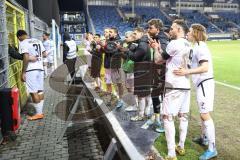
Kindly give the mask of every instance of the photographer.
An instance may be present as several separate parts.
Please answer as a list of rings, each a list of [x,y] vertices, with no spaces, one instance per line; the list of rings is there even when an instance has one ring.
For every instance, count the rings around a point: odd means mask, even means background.
[[[137,95],[138,99],[138,115],[130,118],[133,121],[140,121],[144,120],[146,112],[144,112],[148,109],[146,103],[147,98],[150,98],[151,90],[151,81],[152,77],[151,70],[151,63],[149,63],[151,60],[151,55],[150,48],[148,42],[148,36],[143,32],[145,31],[141,28],[136,28],[133,32],[132,36],[133,36],[134,41],[136,44],[135,48],[133,48],[130,50],[126,50],[122,48],[120,50],[123,52],[122,57],[125,59],[130,59],[135,62],[134,63],[134,94]]]
[[[118,101],[116,107],[119,108],[124,106],[124,103],[122,99],[123,92],[122,77],[122,73],[121,64],[122,62],[121,55],[118,49],[117,44],[121,42],[121,40],[119,36],[118,31],[116,28],[111,28],[109,29],[108,30],[109,35],[109,39],[106,40],[104,48],[105,56],[104,66],[106,70],[105,69],[106,78],[106,82],[108,90],[108,92],[111,91],[111,83],[116,84],[117,84],[119,100]]]
[[[90,49],[91,47],[90,52],[92,54],[91,65],[91,75],[95,80],[95,89],[96,91],[100,90],[101,86],[100,73],[102,61],[102,50],[101,45],[100,34],[95,34],[94,36],[94,40],[91,42]]]

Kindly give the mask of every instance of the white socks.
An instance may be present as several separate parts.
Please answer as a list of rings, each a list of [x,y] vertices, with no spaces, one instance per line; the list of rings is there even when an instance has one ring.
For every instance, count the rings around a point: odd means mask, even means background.
[[[145,109],[145,115],[149,116],[150,115],[153,113],[153,107],[152,98],[150,95],[146,97],[146,104],[147,102]]]
[[[34,106],[36,110],[36,114],[43,114],[43,108],[44,100],[42,100],[38,103],[34,103]]]
[[[96,83],[98,87],[101,87],[101,80],[98,76],[96,79]]]
[[[175,146],[176,146],[175,141],[175,128],[174,121],[173,119],[169,120],[167,119],[162,120],[164,121],[165,134],[168,147],[168,156],[171,157],[176,157]],[[179,120],[180,120],[179,129],[179,144],[178,144],[183,150],[184,148],[184,144],[186,139],[188,126],[188,119],[184,117],[180,117]]]
[[[214,151],[215,149],[215,129],[214,124],[212,119],[206,121],[204,121],[204,124],[206,128],[206,135],[209,141],[209,145],[208,149],[211,151]]]
[[[148,106],[152,106],[153,105],[152,101],[152,97],[150,95],[146,97],[147,105]]]
[[[136,108],[138,105],[138,96],[134,95],[135,96]]]
[[[183,150],[184,148],[184,144],[186,139],[188,127],[188,119],[184,117],[180,117],[179,120],[180,121],[179,128],[179,145]]]
[[[206,137],[206,128],[203,120],[201,120],[201,138],[205,139]]]
[[[145,97],[143,97],[139,99],[138,102],[139,112],[139,116],[142,116],[143,118],[144,114],[144,110],[146,105]]]
[[[168,150],[168,156],[171,157],[176,157],[175,146],[175,128],[174,121],[173,119],[169,121],[168,119],[164,119],[164,122],[165,134],[167,142]]]

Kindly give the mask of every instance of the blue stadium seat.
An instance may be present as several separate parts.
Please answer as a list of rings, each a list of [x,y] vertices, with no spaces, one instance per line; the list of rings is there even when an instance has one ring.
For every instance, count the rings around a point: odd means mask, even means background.
[[[89,6],[89,12],[96,30],[96,33],[103,34],[103,32],[104,28],[109,27],[117,27],[121,36],[123,36],[126,31],[131,30],[132,30],[131,26],[128,23],[124,22],[123,21],[117,12],[116,8],[111,6]]]
[[[143,17],[143,19],[146,23],[149,20],[153,18],[158,18],[162,20],[164,24],[169,24],[170,22],[166,16],[160,12],[160,9],[156,7],[135,7],[135,13],[139,16]],[[122,11],[125,12],[131,12],[131,7],[125,7],[121,8]]]
[[[181,11],[181,15],[186,21],[187,19],[187,23],[189,26],[194,23],[199,23],[205,26],[207,30],[208,33],[219,33],[219,30],[211,24],[208,18],[201,13],[197,11],[189,10],[183,10]]]

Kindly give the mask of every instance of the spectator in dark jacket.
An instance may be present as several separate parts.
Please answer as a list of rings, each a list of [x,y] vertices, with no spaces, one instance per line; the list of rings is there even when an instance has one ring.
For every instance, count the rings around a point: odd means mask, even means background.
[[[101,83],[100,74],[102,62],[102,55],[103,51],[102,50],[100,36],[101,38],[100,34],[95,34],[94,37],[94,41],[91,42],[90,47],[91,48],[90,53],[92,54],[91,63],[91,75],[93,79],[94,77],[95,83],[95,90],[98,91],[99,91],[101,87]]]
[[[134,94],[137,95],[138,99],[138,115],[130,118],[133,121],[139,121],[144,120],[146,113],[147,108],[146,101],[147,98],[150,98],[151,90],[151,82],[150,84],[152,78],[151,69],[151,53],[150,48],[148,42],[149,41],[148,36],[143,32],[145,31],[141,28],[136,28],[133,32],[132,36],[135,41],[136,44],[135,49],[124,51],[123,58],[127,58],[132,60],[133,62],[134,60]]]
[[[154,75],[153,79],[153,83],[152,92],[151,94],[152,98],[154,113],[152,117],[147,123],[149,125],[153,124],[155,121],[156,125],[156,131],[159,132],[164,132],[160,118],[160,98],[162,99],[163,97],[165,76],[165,64],[160,65],[154,64],[153,71],[153,75]],[[163,31],[163,24],[161,20],[159,19],[151,19],[148,23],[148,31],[150,38],[151,36],[151,41],[156,41],[160,43],[161,45],[162,50],[165,52],[167,46],[169,42],[169,38],[167,34]]]
[[[106,78],[106,83],[109,87],[107,88],[110,88],[110,84],[112,83],[117,85],[117,88],[119,99],[117,103],[116,108],[119,108],[124,106],[125,105],[122,99],[123,93],[123,87],[122,82],[123,84],[123,71],[121,67],[122,60],[121,57],[120,52],[118,49],[117,44],[122,42],[121,41],[120,36],[119,36],[117,28],[113,28],[115,27],[108,29],[109,33],[109,38],[106,42],[105,47],[104,45],[105,59],[104,63]]]

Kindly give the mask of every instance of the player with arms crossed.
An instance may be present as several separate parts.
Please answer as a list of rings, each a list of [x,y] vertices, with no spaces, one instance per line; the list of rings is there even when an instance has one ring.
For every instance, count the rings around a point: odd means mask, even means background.
[[[206,145],[208,144],[208,150],[204,154],[200,156],[199,160],[207,160],[217,156],[217,151],[215,145],[215,129],[213,121],[210,115],[210,112],[213,111],[214,93],[214,86],[215,88],[213,77],[213,68],[211,54],[206,44],[207,37],[206,32],[206,28],[200,24],[192,24],[191,28],[187,35],[189,41],[193,43],[194,46],[193,51],[191,69],[186,69],[182,68],[174,71],[175,74],[181,76],[192,75],[192,79],[194,86],[196,90],[197,102],[199,109],[201,121],[202,127],[201,125],[202,134],[200,138],[198,139],[198,143]]]
[[[19,30],[17,33],[17,37],[20,41],[19,46],[19,53],[24,55],[23,56],[23,60],[22,77],[21,77],[23,82],[26,82],[27,88],[32,98],[34,105],[36,109],[36,115],[28,117],[28,120],[34,120],[41,119],[44,117],[43,112],[43,105],[44,101],[43,100],[44,96],[43,92],[44,84],[43,59],[43,56],[46,56],[45,49],[41,41],[33,38],[28,38],[27,32],[23,30]],[[29,61],[29,56],[35,56],[39,59],[38,60],[34,62]]]

